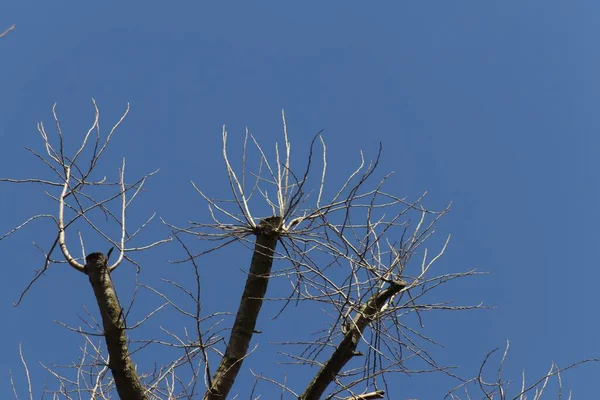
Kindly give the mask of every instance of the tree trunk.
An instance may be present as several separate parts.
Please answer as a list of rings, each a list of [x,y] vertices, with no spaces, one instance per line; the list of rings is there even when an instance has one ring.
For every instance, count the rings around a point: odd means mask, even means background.
[[[256,323],[268,285],[275,250],[282,220],[280,217],[273,216],[262,220],[255,232],[256,236],[255,247],[246,283],[226,351],[214,376],[211,386],[204,395],[204,400],[225,400],[233,385],[248,350],[251,339],[255,329]]]
[[[118,300],[107,266],[107,261],[102,253],[92,253],[86,257],[85,271],[93,288],[96,299],[100,310],[109,357],[109,367],[112,373],[120,399],[127,400],[139,400],[146,399],[145,390],[141,383],[129,354],[123,312]]]

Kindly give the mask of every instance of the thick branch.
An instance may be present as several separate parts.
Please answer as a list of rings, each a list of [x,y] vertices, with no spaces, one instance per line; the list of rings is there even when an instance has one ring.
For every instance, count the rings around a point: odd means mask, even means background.
[[[126,329],[123,317],[123,312],[118,300],[107,265],[107,260],[102,253],[92,253],[86,257],[85,271],[93,288],[96,299],[100,310],[109,357],[109,366],[115,382],[118,394],[121,399],[136,400],[146,399],[145,391],[140,381],[130,356],[127,345]]]
[[[323,366],[319,372],[308,386],[304,393],[299,397],[303,400],[316,400],[320,399],[327,387],[338,375],[341,370],[351,359],[356,354],[355,351],[361,338],[363,332],[367,326],[393,296],[397,294],[406,287],[406,283],[402,281],[392,282],[384,291],[373,294],[371,298],[365,303],[349,325],[346,334],[332,355]]]
[[[248,349],[268,285],[275,250],[279,235],[282,219],[276,216],[263,219],[256,229],[256,243],[246,283],[226,351],[214,376],[212,386],[204,395],[204,400],[222,400],[226,398],[236,378]]]

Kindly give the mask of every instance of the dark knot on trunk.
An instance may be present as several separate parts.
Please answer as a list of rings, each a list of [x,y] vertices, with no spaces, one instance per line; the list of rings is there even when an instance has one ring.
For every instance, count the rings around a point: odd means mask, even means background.
[[[273,216],[262,219],[259,224],[255,229],[255,234],[258,236],[271,236],[280,234],[283,223],[283,218],[278,216]]]
[[[107,267],[107,260],[102,252],[95,252],[86,256],[86,263],[84,267],[85,274],[89,274],[92,271],[101,271]]]
[[[100,252],[95,252],[86,256],[86,263],[99,263],[104,262],[105,258],[104,254]]]

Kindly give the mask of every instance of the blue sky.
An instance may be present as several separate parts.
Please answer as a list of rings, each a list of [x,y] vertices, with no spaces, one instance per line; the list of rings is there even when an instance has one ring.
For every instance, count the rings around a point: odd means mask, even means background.
[[[447,347],[436,352],[441,362],[460,365],[463,375],[474,375],[486,352],[511,340],[511,350],[506,369],[517,380],[523,367],[532,378],[545,372],[553,360],[562,365],[600,354],[595,313],[598,275],[596,249],[600,196],[597,183],[600,82],[600,52],[598,47],[600,4],[592,1],[531,1],[521,2],[353,2],[286,4],[279,2],[244,3],[146,2],[135,5],[113,2],[14,2],[1,5],[0,31],[16,22],[18,28],[0,41],[1,65],[0,176],[29,177],[48,173],[23,147],[42,148],[35,122],[42,120],[51,128],[51,107],[56,101],[64,130],[77,143],[93,120],[91,97],[99,103],[103,130],[116,121],[129,101],[132,110],[101,166],[103,174],[115,176],[122,156],[127,156],[127,175],[133,178],[160,167],[133,212],[134,221],[156,212],[167,220],[180,223],[201,218],[207,209],[188,181],[192,180],[214,195],[226,194],[227,184],[220,154],[221,126],[227,124],[232,146],[239,149],[246,125],[266,148],[282,140],[280,110],[285,109],[295,158],[300,161],[313,135],[322,129],[329,149],[332,182],[343,177],[356,165],[359,149],[372,159],[383,142],[382,172],[396,171],[391,184],[396,194],[413,198],[429,189],[428,205],[438,209],[453,201],[452,211],[439,225],[440,234],[453,234],[450,247],[438,267],[450,271],[478,269],[492,274],[456,282],[439,293],[447,299],[496,306],[494,310],[427,315],[426,331]],[[52,322],[58,320],[76,324],[84,306],[95,307],[85,278],[60,265],[51,269],[18,309],[11,306],[43,258],[31,243],[49,246],[51,226],[40,223],[0,243],[5,274],[0,283],[0,315],[10,328],[1,330],[0,393],[9,393],[8,369],[21,373],[17,347],[21,341],[39,391],[50,379],[36,363],[68,363],[77,354],[78,338]],[[39,187],[10,186],[0,185],[1,204],[0,231],[7,231],[34,213],[54,210]],[[398,376],[398,398],[438,398],[451,384],[442,378]],[[175,245],[141,256],[148,280],[181,272],[167,262],[181,253]],[[566,374],[566,382],[576,398],[592,398],[596,393],[594,380],[600,366],[586,366]],[[207,279],[217,282],[226,278],[225,267],[204,266]],[[159,223],[147,231],[149,241],[167,234]],[[99,239],[86,245],[104,251],[108,246]],[[130,274],[123,272],[121,293],[126,291]],[[243,266],[250,256],[243,252],[236,256]],[[205,293],[218,295],[218,282]],[[234,391],[245,393],[244,381]]]

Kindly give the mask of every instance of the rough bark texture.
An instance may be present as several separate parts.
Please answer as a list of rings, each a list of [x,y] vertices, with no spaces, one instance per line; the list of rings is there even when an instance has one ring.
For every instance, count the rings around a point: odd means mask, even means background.
[[[268,285],[274,254],[279,235],[282,218],[274,216],[264,219],[256,229],[256,243],[246,283],[226,351],[214,376],[211,387],[204,395],[204,400],[222,400],[226,399],[239,371],[249,346]]]
[[[390,284],[386,289],[371,296],[371,297],[362,308],[361,312],[357,313],[352,323],[348,325],[348,330],[340,343],[332,355],[323,366],[304,392],[299,398],[303,400],[316,400],[320,399],[329,384],[336,378],[343,367],[354,355],[362,334],[369,323],[389,300],[393,296],[406,287],[406,283],[401,281]]]
[[[146,399],[145,390],[140,381],[128,351],[125,326],[122,309],[119,303],[107,266],[107,261],[102,253],[92,253],[86,257],[85,271],[93,288],[101,314],[106,342],[109,355],[109,367],[112,373],[120,399],[135,400]]]

